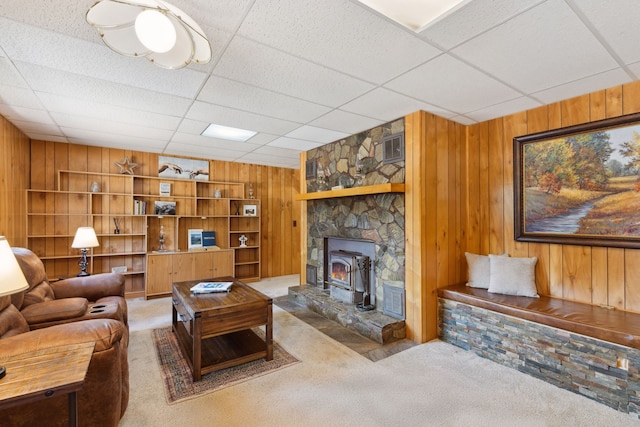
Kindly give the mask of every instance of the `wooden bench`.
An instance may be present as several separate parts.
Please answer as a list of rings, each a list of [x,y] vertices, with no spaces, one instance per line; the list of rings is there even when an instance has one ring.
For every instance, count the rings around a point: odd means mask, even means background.
[[[640,314],[544,296],[533,298],[489,293],[486,289],[473,288],[460,284],[439,289],[439,335],[442,340],[471,351],[481,356],[597,401],[620,411],[640,417]]]

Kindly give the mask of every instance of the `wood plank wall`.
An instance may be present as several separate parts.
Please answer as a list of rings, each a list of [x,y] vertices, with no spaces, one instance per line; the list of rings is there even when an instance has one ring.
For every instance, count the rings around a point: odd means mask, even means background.
[[[300,240],[299,236],[300,232],[299,202],[294,201],[294,196],[299,193],[299,171],[295,169],[273,167],[251,164],[209,160],[210,180],[249,183],[253,183],[256,197],[261,200],[261,277],[271,277],[299,273]],[[138,151],[105,148],[101,147],[33,140],[31,144],[31,189],[57,189],[57,170],[89,171],[103,173],[117,173],[119,169],[113,164],[127,156],[131,161],[140,164],[135,170],[136,175],[157,176],[158,154]],[[26,234],[26,227],[22,233],[23,239]],[[298,225],[294,227],[294,220]]]
[[[11,246],[25,246],[27,229],[26,220],[26,197],[25,190],[29,185],[29,153],[30,149],[29,140],[22,132],[2,116],[0,117],[0,235],[5,236]]]
[[[512,256],[537,256],[536,278],[539,293],[592,304],[605,304],[624,310],[640,312],[640,250],[619,248],[516,242],[514,238],[513,187],[513,137],[633,113],[640,112],[640,82],[634,82],[500,118],[468,127],[467,155],[464,181],[466,186],[464,202],[467,210],[465,247],[468,251],[482,254],[507,252]],[[466,275],[466,263],[460,259],[458,265]]]
[[[405,117],[406,187],[405,191],[406,275],[405,283],[406,301],[406,322],[408,338],[418,342],[424,342],[437,337],[437,289],[464,280],[464,271],[460,266],[464,251],[464,226],[466,213],[462,195],[463,173],[462,161],[467,131],[463,125],[420,111]]]

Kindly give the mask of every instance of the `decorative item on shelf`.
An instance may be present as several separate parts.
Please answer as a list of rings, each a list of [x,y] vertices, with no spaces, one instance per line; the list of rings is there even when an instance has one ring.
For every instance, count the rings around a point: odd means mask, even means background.
[[[165,182],[161,182],[159,185],[159,195],[162,196],[170,196],[171,194],[171,183]]]
[[[95,193],[99,192],[101,191],[101,187],[99,183],[97,181],[93,181],[90,187],[90,192]]]
[[[239,237],[240,245],[239,247],[247,247],[246,241],[247,243],[248,239],[244,234]]]
[[[159,247],[158,252],[165,252],[166,250],[164,246],[165,242],[165,237],[164,226],[162,225],[160,225],[159,238]]]
[[[357,186],[361,186],[363,184],[365,176],[364,167],[364,163],[360,155],[358,155],[356,160],[355,167],[355,183]]]
[[[243,215],[246,216],[257,216],[257,205],[243,205]]]
[[[317,190],[320,191],[325,191],[327,188],[327,184],[326,175],[323,169],[319,169],[317,172],[316,183],[317,181]]]
[[[176,215],[176,202],[170,201],[154,201],[154,215]]]
[[[0,265],[0,297],[20,292],[28,289],[28,283],[7,240],[4,236],[0,236],[0,257],[3,261]],[[0,379],[4,377],[6,373],[6,368],[0,365]]]
[[[222,194],[220,190],[219,189],[215,189],[214,197],[217,199],[222,197]]]
[[[134,175],[134,170],[138,165],[138,164],[130,161],[128,157],[129,156],[125,156],[122,162],[114,162],[115,165],[119,167],[119,173],[121,174],[125,174]]]
[[[235,211],[234,215],[239,216],[240,214],[240,203],[238,202],[234,202],[235,210]]]
[[[81,249],[82,256],[78,263],[81,271],[77,276],[81,277],[91,275],[87,271],[87,253],[89,248],[98,247],[99,245],[95,231],[92,227],[79,227],[76,232],[74,239],[71,246],[72,248]]]
[[[208,181],[209,177],[209,164],[207,160],[199,160],[159,156],[158,159],[158,177],[167,177],[180,179],[184,179]]]
[[[255,198],[254,193],[254,187],[252,183],[249,183],[248,186],[248,197],[249,199],[253,199]]]
[[[198,249],[203,247],[203,240],[202,236],[203,232],[203,229],[188,229],[188,250],[192,251],[193,250]]]
[[[120,234],[120,219],[118,218],[113,218],[114,226],[115,226],[114,233],[115,234]]]
[[[128,270],[127,266],[115,266],[117,267],[112,267],[111,271],[113,272],[111,273],[120,273],[122,274],[127,272]]]
[[[178,69],[189,65],[192,61],[203,65],[211,60],[211,46],[202,28],[182,10],[164,1],[148,0],[143,1],[125,0],[100,0],[90,7],[86,14],[86,21],[98,31],[104,43],[115,52],[124,56],[146,58],[157,66],[167,69]]]

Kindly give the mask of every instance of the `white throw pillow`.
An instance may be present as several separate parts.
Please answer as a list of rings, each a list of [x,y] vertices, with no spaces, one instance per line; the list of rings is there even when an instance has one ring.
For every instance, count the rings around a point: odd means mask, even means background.
[[[535,280],[535,266],[537,261],[537,257],[527,258],[513,258],[489,255],[490,272],[490,276],[488,292],[511,295],[532,297],[539,298],[537,291]]]
[[[485,255],[481,255],[465,252],[465,256],[467,261],[468,267],[469,279],[466,285],[470,287],[487,289],[489,288],[490,272],[490,263],[489,256]],[[509,257],[506,253],[498,256],[505,257]]]

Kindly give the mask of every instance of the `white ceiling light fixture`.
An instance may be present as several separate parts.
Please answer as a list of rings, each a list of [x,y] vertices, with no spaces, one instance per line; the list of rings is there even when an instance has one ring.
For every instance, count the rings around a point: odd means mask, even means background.
[[[236,141],[245,142],[258,133],[253,131],[230,127],[214,124],[210,124],[200,135],[210,137],[221,139]]]
[[[383,15],[418,33],[448,14],[470,2],[472,0],[431,0],[427,1],[423,0],[359,0],[359,2]]]
[[[159,0],[99,0],[86,13],[86,21],[97,29],[103,41],[109,48],[122,55],[134,57],[145,57],[156,65],[169,69],[181,69],[193,61],[200,64],[208,63],[211,59],[211,46],[202,28],[192,19],[181,10],[166,2]]]

